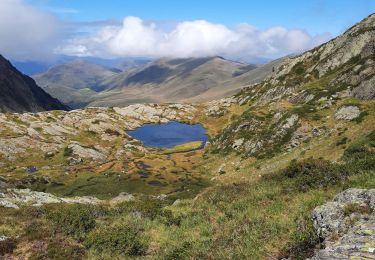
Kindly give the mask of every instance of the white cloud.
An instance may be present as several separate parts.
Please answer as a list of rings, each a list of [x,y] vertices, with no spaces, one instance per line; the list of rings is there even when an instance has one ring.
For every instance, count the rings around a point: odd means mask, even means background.
[[[162,22],[146,22],[137,17],[125,17],[122,23],[106,22],[91,24],[61,22],[52,14],[33,7],[24,0],[0,0],[0,53],[13,60],[43,60],[56,54],[63,54],[77,56],[117,57],[194,57],[220,55],[228,58],[246,60],[259,57],[266,58],[275,58],[292,53],[297,53],[313,47],[328,40],[331,36],[327,34],[312,36],[300,29],[289,29],[282,27],[273,27],[265,30],[261,30],[245,23],[232,28],[219,24],[211,23],[205,20],[185,21],[169,25],[167,30]],[[65,12],[76,12],[72,9],[61,9]]]
[[[300,52],[311,48],[328,40],[332,35],[326,34],[312,36],[303,30],[297,29],[287,29],[283,27],[274,27],[264,30],[258,29],[248,24],[240,24],[236,28],[231,29],[221,24],[216,24],[201,20],[179,22],[171,31],[164,31],[155,23],[148,23],[137,17],[125,17],[121,26],[103,26],[91,36],[77,37],[69,40],[67,44],[56,49],[57,52],[70,55],[85,56],[117,56],[176,57],[193,57],[217,55],[233,58],[250,59],[256,57],[276,58],[287,54]]]
[[[0,53],[11,59],[23,60],[42,59],[52,54],[52,51],[56,45],[59,38],[59,30],[61,28],[59,23],[55,17],[45,12],[39,10],[27,4],[22,0],[0,0]]]

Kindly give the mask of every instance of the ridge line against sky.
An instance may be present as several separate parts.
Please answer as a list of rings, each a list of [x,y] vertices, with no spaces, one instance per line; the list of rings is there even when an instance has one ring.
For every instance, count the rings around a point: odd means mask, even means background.
[[[99,0],[0,0],[0,53],[14,60],[38,60],[49,59],[57,55],[90,56],[105,58],[128,57],[195,57],[219,55],[236,60],[249,61],[261,58],[274,59],[288,54],[301,52],[320,44],[341,33],[346,29],[375,11],[375,0],[320,0],[300,1],[294,0],[278,1],[274,0],[262,1],[244,1],[239,0],[225,1],[202,0],[178,1],[167,0],[161,1],[146,0],[128,1],[113,0],[109,1]]]

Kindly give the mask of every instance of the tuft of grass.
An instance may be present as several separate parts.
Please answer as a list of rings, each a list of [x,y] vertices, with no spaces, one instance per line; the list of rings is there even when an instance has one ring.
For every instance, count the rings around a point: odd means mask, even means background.
[[[347,204],[344,208],[344,215],[349,216],[354,213],[365,214],[371,214],[371,207],[370,209],[368,205],[362,205],[358,203],[349,203],[351,204]]]

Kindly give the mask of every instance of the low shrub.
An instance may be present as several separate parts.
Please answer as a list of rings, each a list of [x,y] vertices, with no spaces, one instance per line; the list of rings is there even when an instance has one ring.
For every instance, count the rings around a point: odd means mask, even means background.
[[[51,211],[47,214],[47,218],[52,222],[55,232],[60,232],[66,235],[71,236],[77,240],[80,241],[84,240],[88,232],[95,228],[96,223],[95,219],[98,215],[98,211],[95,207],[91,206],[83,205],[67,205],[56,209]]]
[[[172,226],[173,225],[178,226],[180,225],[182,220],[182,216],[173,214],[172,210],[164,209],[161,213],[159,217],[162,223],[163,223],[168,226]]]
[[[192,244],[189,242],[184,241],[181,245],[169,249],[164,258],[166,260],[186,259],[191,259],[190,250],[191,252]]]
[[[341,138],[339,141],[336,142],[336,146],[340,146],[346,144],[348,140],[348,138],[346,137]]]
[[[292,161],[290,165],[286,169],[282,171],[281,176],[288,179],[292,181],[292,183],[288,189],[297,189],[300,191],[307,191],[312,188],[324,188],[344,182],[349,175],[345,167],[341,165],[333,163],[329,161],[318,159],[309,158],[300,162]]]
[[[158,199],[147,198],[149,199],[142,199],[126,202],[119,205],[117,207],[114,211],[118,214],[134,214],[139,215],[144,218],[148,218],[153,219],[162,214],[163,207],[166,206],[166,202]]]
[[[72,260],[80,260],[84,258],[85,254],[85,248],[77,244],[72,243],[66,239],[59,237],[55,237],[48,240],[39,241],[39,246],[34,248],[29,258],[32,259],[48,259],[63,260],[67,259]]]
[[[139,224],[133,221],[126,221],[126,222],[112,226],[103,225],[99,227],[90,233],[87,238],[84,244],[87,248],[92,250],[97,253],[106,253],[112,255],[135,256],[140,256],[145,254],[148,247],[147,240],[143,230]]]
[[[41,240],[45,238],[50,236],[52,232],[51,231],[50,226],[45,224],[46,223],[36,220],[30,221],[32,222],[27,223],[24,229],[24,237],[29,241],[37,240]]]

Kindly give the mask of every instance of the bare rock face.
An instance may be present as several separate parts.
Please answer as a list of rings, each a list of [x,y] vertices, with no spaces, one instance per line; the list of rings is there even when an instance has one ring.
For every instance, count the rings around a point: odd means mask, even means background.
[[[341,120],[351,120],[355,119],[359,117],[361,112],[360,109],[356,106],[344,106],[339,109],[338,110],[335,115],[335,118]]]
[[[354,89],[353,90],[353,96],[357,97],[364,100],[368,100],[375,99],[375,77],[372,77],[372,78],[366,81],[361,82],[359,86]]]
[[[317,251],[312,259],[375,259],[375,189],[366,190],[362,189],[349,189],[335,196],[333,201],[316,208],[312,214],[313,224],[317,234],[323,242],[325,248]]]
[[[0,55],[0,112],[24,112],[28,111],[33,112],[49,110],[67,110],[68,107],[59,102],[57,99],[53,98],[38,86],[33,79],[19,72],[10,62]]]

